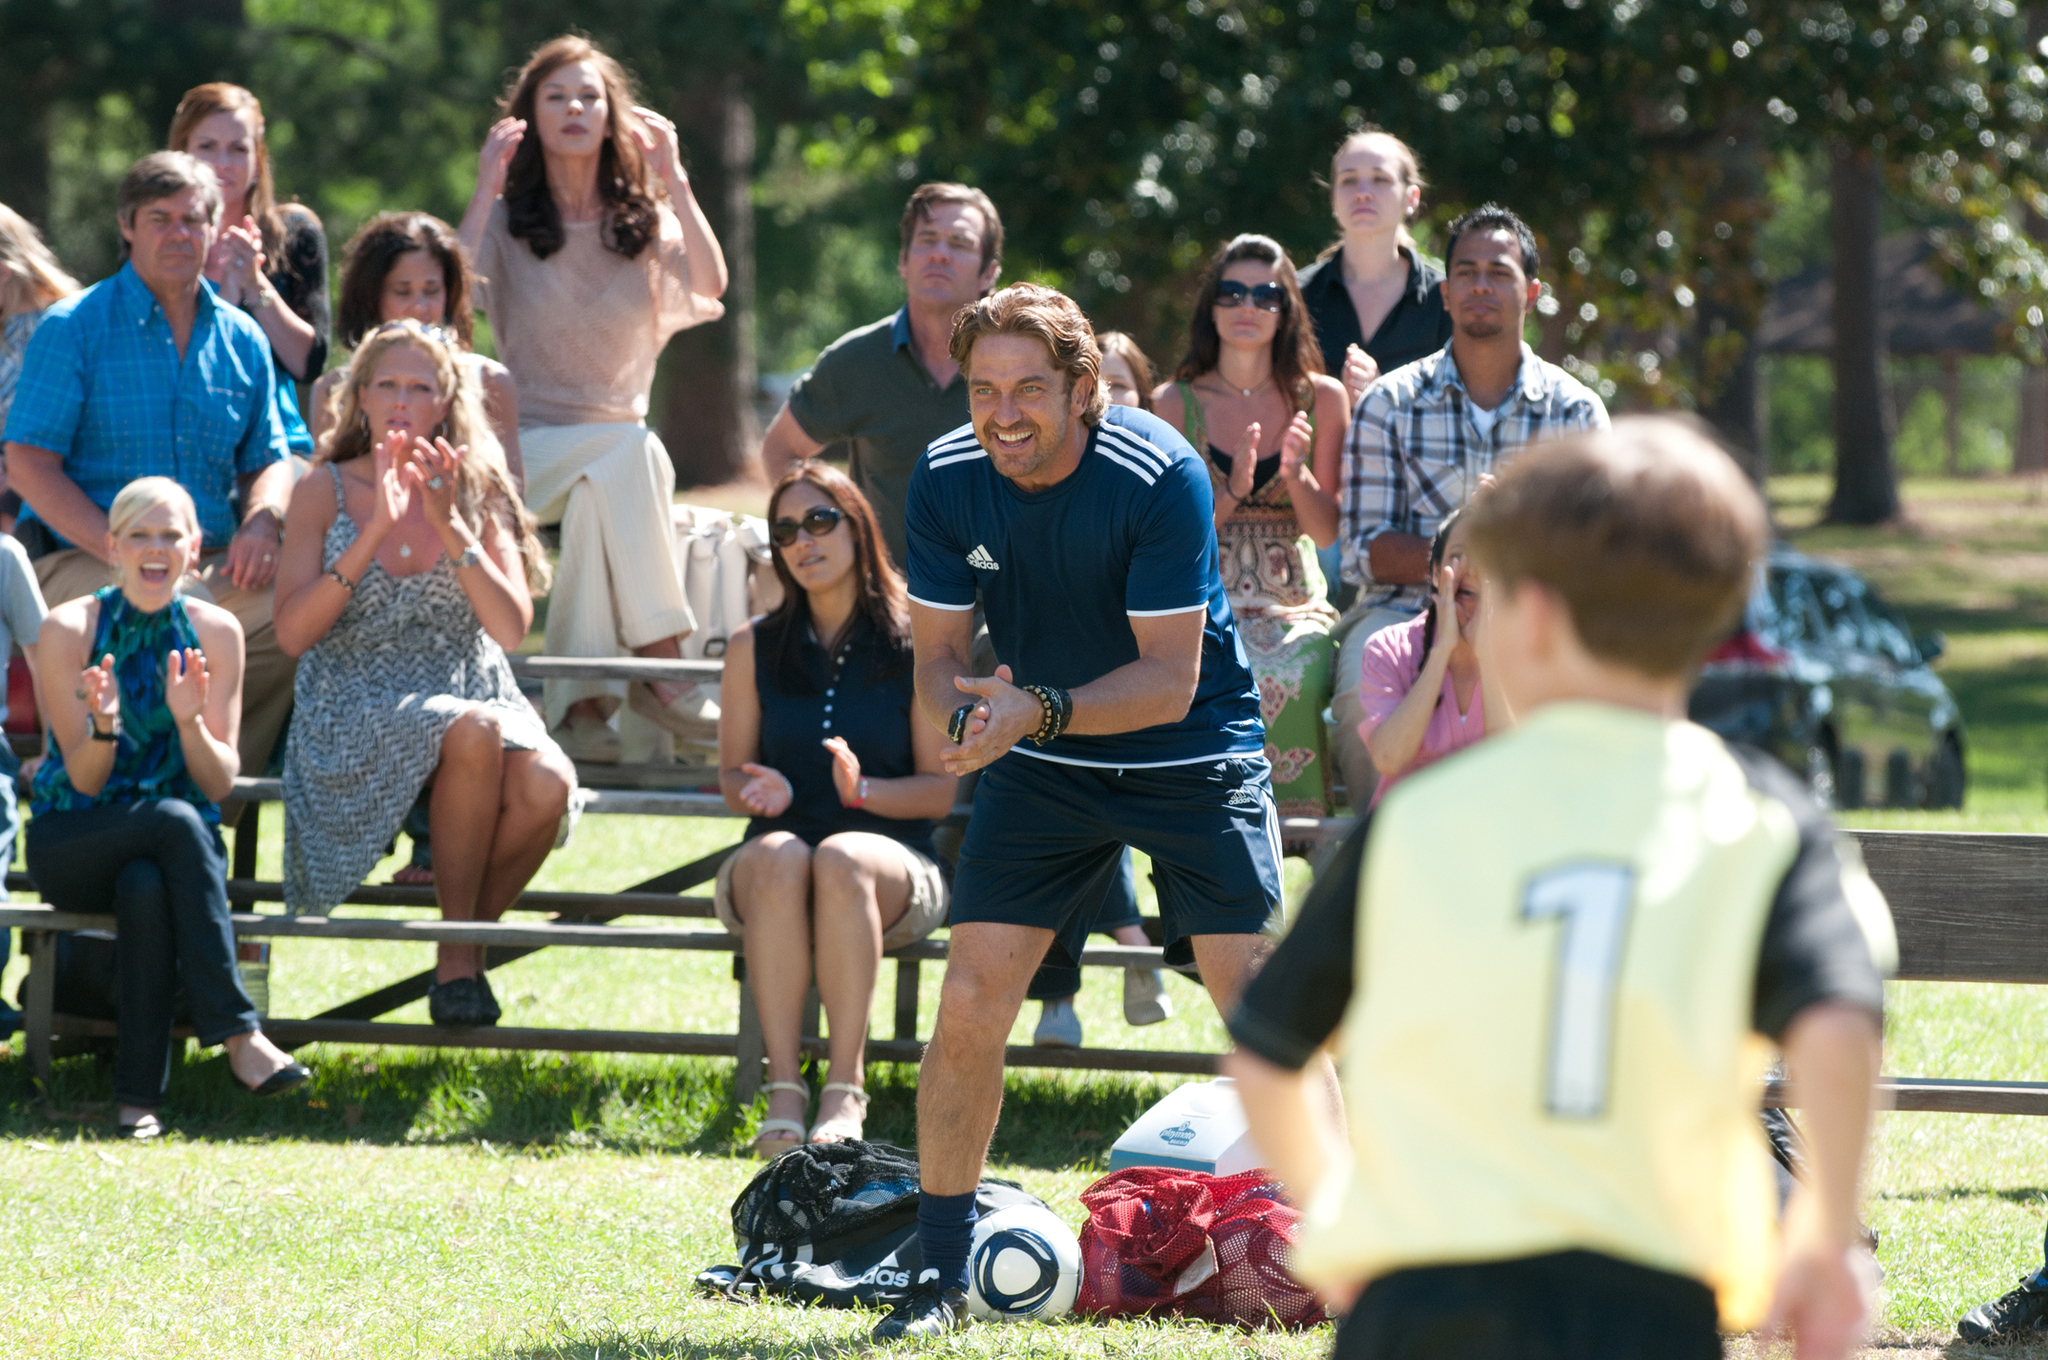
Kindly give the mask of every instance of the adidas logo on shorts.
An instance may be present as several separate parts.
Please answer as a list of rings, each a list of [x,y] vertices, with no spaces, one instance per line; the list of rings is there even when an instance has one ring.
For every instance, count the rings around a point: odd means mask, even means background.
[[[1231,791],[1224,800],[1226,806],[1244,808],[1256,811],[1263,810],[1263,804],[1258,794],[1252,790],[1240,787]]]
[[[979,570],[1000,570],[999,565],[983,545],[978,545],[967,557],[966,561],[970,566]]]

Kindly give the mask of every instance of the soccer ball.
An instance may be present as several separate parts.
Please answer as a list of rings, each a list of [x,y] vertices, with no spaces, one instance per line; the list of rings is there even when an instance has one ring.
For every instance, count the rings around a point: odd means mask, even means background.
[[[970,1247],[968,1310],[978,1320],[1006,1322],[1053,1319],[1071,1312],[1078,1293],[1081,1259],[1079,1243],[1073,1231],[1047,1208],[1037,1205],[1014,1205],[978,1220]]]

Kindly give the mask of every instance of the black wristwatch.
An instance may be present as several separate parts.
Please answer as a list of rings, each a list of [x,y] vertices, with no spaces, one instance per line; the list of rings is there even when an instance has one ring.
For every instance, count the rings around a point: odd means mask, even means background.
[[[118,740],[120,733],[120,726],[117,718],[112,728],[104,732],[97,726],[96,715],[89,715],[90,736],[93,741],[106,742],[114,742]]]

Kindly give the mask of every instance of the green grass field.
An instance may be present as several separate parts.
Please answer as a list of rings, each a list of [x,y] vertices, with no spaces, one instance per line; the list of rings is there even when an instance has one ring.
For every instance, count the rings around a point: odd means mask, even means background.
[[[0,1185],[18,1281],[0,1315],[0,1355],[70,1357],[689,1357],[722,1360],[834,1352],[864,1334],[868,1318],[696,1298],[692,1275],[733,1253],[725,1209],[755,1167],[741,1155],[759,1112],[731,1105],[729,1062],[546,1054],[500,1055],[322,1047],[307,1051],[317,1076],[309,1090],[261,1105],[234,1089],[218,1054],[189,1053],[173,1070],[166,1142],[141,1148],[112,1140],[109,1074],[89,1057],[61,1062],[52,1109],[31,1106],[21,1062],[0,1060]],[[1867,531],[1808,528],[1826,489],[1817,478],[1773,485],[1780,520],[1796,544],[1862,567],[1921,629],[1940,627],[1952,642],[1944,670],[1969,722],[1971,790],[1962,813],[1853,813],[1854,825],[1988,831],[2048,831],[2048,506],[2039,487],[2010,482],[1926,482],[1909,486],[1910,528]],[[1869,1218],[1883,1232],[1887,1288],[1877,1354],[1985,1354],[1952,1344],[1953,1318],[2039,1262],[2048,1206],[2048,1120],[1922,1114],[1882,1116],[1870,1172]],[[730,1031],[737,990],[723,955],[551,950],[498,973],[508,1024]],[[1171,1083],[1137,1076],[1013,1074],[994,1159],[1072,1221],[1116,1134]],[[1886,1069],[1899,1074],[2048,1080],[2048,989],[1904,984],[1892,987]],[[1245,1338],[1194,1327],[1117,1324],[974,1330],[953,1349],[972,1356],[1324,1355],[1330,1333]],[[540,887],[619,888],[737,838],[738,822],[590,817],[542,873]],[[278,946],[271,987],[277,1013],[304,1015],[427,966],[426,948],[286,940]],[[1177,1017],[1147,1031],[1122,1026],[1116,977],[1092,970],[1080,1003],[1092,1043],[1165,1048],[1220,1047],[1222,1028],[1192,985],[1172,979]],[[913,1136],[914,1070],[882,1067],[872,1071],[872,1135],[908,1143]],[[883,1033],[893,998],[886,978],[876,997]],[[923,1000],[927,1033],[938,975],[929,969]],[[261,872],[279,872],[274,827]],[[1290,895],[1305,888],[1306,871],[1291,864]],[[423,1004],[389,1018],[424,1021]],[[0,988],[13,995],[18,958]]]

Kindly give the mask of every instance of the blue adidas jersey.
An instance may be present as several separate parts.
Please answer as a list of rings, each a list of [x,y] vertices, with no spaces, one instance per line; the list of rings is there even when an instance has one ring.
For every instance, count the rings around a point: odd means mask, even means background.
[[[967,425],[933,442],[912,471],[906,513],[909,592],[918,603],[945,610],[971,610],[979,590],[995,651],[1018,681],[1075,689],[1139,658],[1129,618],[1204,610],[1206,614],[1199,681],[1189,712],[1180,722],[1112,735],[1064,735],[1042,749],[1026,741],[1012,749],[1027,755],[1076,764],[1124,768],[1180,764],[1263,752],[1264,736],[1258,698],[1220,577],[1209,476],[1193,448],[1167,423],[1138,409],[1113,405],[1089,438],[1077,471],[1044,492],[1027,493],[999,474]]]

